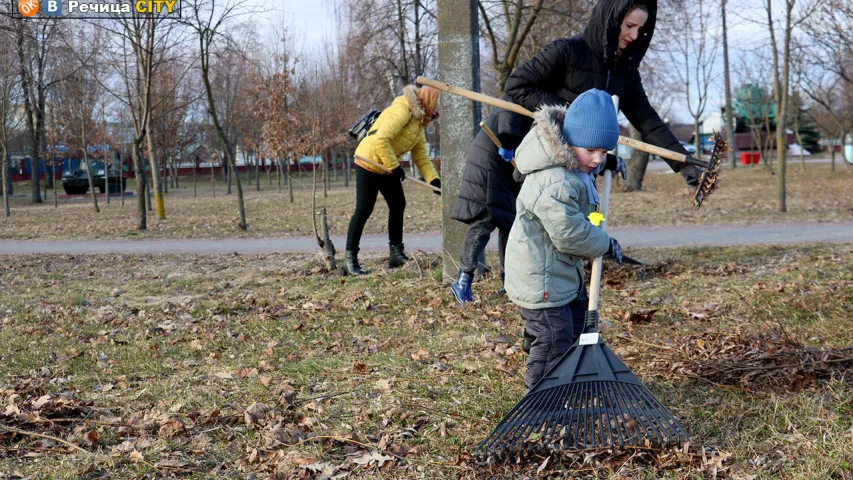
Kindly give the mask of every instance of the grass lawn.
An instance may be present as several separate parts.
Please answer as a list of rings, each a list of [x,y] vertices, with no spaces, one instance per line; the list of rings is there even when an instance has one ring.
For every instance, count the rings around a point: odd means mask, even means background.
[[[493,275],[474,285],[480,303],[464,309],[455,305],[439,280],[439,255],[418,253],[402,270],[384,271],[380,256],[366,256],[366,265],[377,273],[358,279],[324,273],[315,255],[136,256],[6,256],[0,270],[0,473],[33,478],[474,478],[535,476],[643,479],[784,479],[853,479],[853,389],[849,383],[850,359],[836,356],[852,343],[853,245],[806,245],[786,247],[690,248],[628,251],[650,265],[630,268],[606,264],[602,300],[603,336],[613,349],[690,430],[693,441],[678,452],[594,452],[537,459],[526,465],[480,466],[467,454],[523,395],[524,355],[520,348],[520,318],[512,304],[495,293],[500,283]]]
[[[260,193],[252,186],[244,186],[249,231],[241,233],[237,226],[237,208],[234,194],[227,196],[223,185],[217,184],[215,199],[209,182],[199,179],[198,198],[193,198],[192,182],[183,178],[183,188],[170,190],[166,197],[166,220],[158,220],[153,212],[148,213],[148,232],[136,231],[136,198],[126,198],[124,207],[115,201],[108,205],[101,199],[101,214],[95,213],[88,199],[60,200],[59,208],[54,208],[51,192],[44,204],[31,205],[28,198],[14,197],[11,218],[0,217],[0,235],[1,239],[193,238],[313,236],[310,176],[306,175],[295,187],[295,203],[290,203],[286,187],[281,194],[262,177]],[[840,164],[833,175],[828,164],[808,164],[805,172],[793,161],[788,168],[788,213],[776,213],[776,179],[762,165],[723,172],[721,188],[709,198],[699,211],[692,208],[683,181],[679,175],[648,172],[643,192],[621,193],[619,183],[615,184],[609,226],[679,225],[733,223],[789,222],[836,222],[853,220],[853,197],[850,193],[853,182],[853,168]],[[440,231],[442,200],[429,191],[406,182],[407,203],[405,228],[406,234]],[[326,206],[331,234],[344,235],[354,209],[355,195],[354,182],[346,189],[339,182],[330,190],[328,198],[323,198],[321,186],[317,201],[318,208]],[[387,208],[380,198],[366,228],[366,233],[386,232]],[[18,184],[15,192],[28,193],[28,184]],[[128,190],[136,187],[131,181]]]

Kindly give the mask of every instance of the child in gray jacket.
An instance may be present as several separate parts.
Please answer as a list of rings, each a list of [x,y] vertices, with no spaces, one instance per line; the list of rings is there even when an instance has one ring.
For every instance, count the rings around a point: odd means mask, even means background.
[[[515,160],[519,171],[526,176],[516,203],[516,218],[509,235],[506,253],[506,288],[508,296],[519,308],[526,332],[532,341],[527,362],[526,387],[530,390],[571,346],[583,321],[587,297],[584,285],[583,258],[611,254],[621,264],[621,247],[603,229],[593,226],[588,219],[589,214],[597,210],[599,199],[592,176],[604,167],[608,151],[617,145],[619,134],[617,116],[609,95],[602,90],[591,89],[578,96],[570,107],[546,106],[534,113],[535,124],[517,149]]]

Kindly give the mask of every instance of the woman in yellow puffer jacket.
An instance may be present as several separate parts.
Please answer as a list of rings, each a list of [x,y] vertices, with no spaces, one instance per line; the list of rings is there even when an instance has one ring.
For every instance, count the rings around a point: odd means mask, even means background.
[[[390,249],[389,266],[393,268],[403,265],[408,259],[404,251],[403,238],[403,221],[406,202],[401,182],[405,179],[405,173],[401,165],[401,156],[407,152],[411,152],[412,159],[427,183],[441,188],[439,176],[427,154],[425,134],[425,127],[439,116],[437,101],[439,91],[431,87],[417,87],[410,85],[403,88],[403,94],[395,99],[392,104],[381,113],[356,149],[356,156],[366,158],[391,170],[389,175],[356,158],[356,208],[348,227],[345,268],[349,274],[362,275],[366,273],[359,265],[357,255],[364,227],[374,208],[378,193],[382,193],[389,209],[388,229]]]

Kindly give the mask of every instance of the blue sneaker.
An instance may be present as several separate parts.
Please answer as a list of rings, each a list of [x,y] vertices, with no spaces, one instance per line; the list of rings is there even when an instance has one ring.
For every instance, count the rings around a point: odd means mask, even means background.
[[[460,270],[459,277],[451,286],[451,292],[459,303],[464,305],[466,303],[473,302],[472,292],[471,291],[472,275]]]

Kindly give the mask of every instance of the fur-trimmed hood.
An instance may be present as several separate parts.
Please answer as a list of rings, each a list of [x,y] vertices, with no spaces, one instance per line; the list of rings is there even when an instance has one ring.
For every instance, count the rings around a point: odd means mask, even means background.
[[[534,126],[523,140],[516,153],[516,164],[519,172],[526,175],[533,172],[556,166],[562,166],[568,169],[575,169],[578,165],[577,157],[571,147],[565,140],[562,134],[562,126],[568,107],[564,106],[545,106],[534,113]]]
[[[413,85],[406,85],[403,90],[403,96],[408,103],[409,109],[413,118],[419,120],[423,120],[425,113],[418,98],[417,93],[418,88]]]

